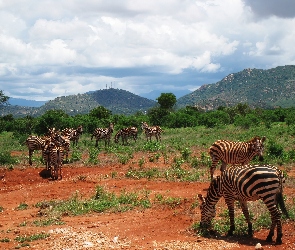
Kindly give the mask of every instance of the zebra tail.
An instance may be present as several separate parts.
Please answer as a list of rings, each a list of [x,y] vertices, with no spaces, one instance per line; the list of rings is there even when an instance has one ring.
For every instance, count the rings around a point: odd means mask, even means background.
[[[280,208],[281,208],[282,213],[288,218],[289,218],[289,215],[287,210],[285,204],[282,192],[281,192],[277,193],[277,194],[276,198]]]

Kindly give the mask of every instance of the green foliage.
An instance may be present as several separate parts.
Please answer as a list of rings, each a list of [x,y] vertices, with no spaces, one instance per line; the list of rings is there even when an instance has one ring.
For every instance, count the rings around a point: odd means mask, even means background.
[[[175,95],[172,93],[163,93],[155,100],[157,100],[160,106],[160,108],[165,109],[172,109],[172,108],[176,103],[177,100]]]
[[[93,109],[89,112],[89,116],[96,117],[94,118],[101,119],[109,119],[111,115],[111,111],[102,106],[100,106],[98,107]]]
[[[4,104],[8,102],[9,98],[7,95],[6,97],[4,93],[1,89],[0,92],[0,107]]]
[[[89,164],[94,164],[94,165],[98,164],[99,160],[98,158],[99,150],[96,148],[90,148],[89,151],[89,158],[87,162]]]
[[[41,233],[39,234],[34,234],[29,236],[25,235],[27,236],[17,236],[15,239],[15,241],[22,243],[25,242],[32,242],[32,241],[45,239],[51,235],[45,233]]]
[[[18,162],[17,158],[11,156],[10,152],[6,151],[1,151],[0,154],[0,165],[4,165],[13,164],[11,165],[18,163]]]
[[[22,203],[15,209],[18,210],[26,210],[28,208],[28,204],[24,203]]]

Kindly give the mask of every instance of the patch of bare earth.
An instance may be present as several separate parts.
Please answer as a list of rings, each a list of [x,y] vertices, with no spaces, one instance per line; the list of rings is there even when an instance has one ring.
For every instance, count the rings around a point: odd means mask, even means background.
[[[18,166],[13,170],[5,170],[0,168],[0,205],[4,210],[0,214],[0,239],[9,239],[9,242],[0,242],[0,249],[14,249],[21,245],[14,239],[18,236],[29,236],[35,234],[46,233],[50,235],[47,239],[28,242],[31,249],[36,249],[168,249],[255,249],[256,243],[261,243],[263,249],[295,249],[295,222],[286,222],[283,226],[284,233],[283,244],[278,246],[264,242],[269,230],[262,230],[255,233],[253,238],[241,237],[227,237],[223,236],[208,238],[197,236],[191,229],[192,223],[200,221],[200,213],[198,208],[191,208],[199,192],[205,195],[209,182],[169,182],[165,180],[149,180],[145,179],[135,180],[125,178],[125,174],[128,169],[126,165],[95,166],[87,167],[77,164],[66,164],[63,168],[63,179],[55,181],[42,177],[43,169],[26,166]],[[149,209],[135,209],[131,211],[120,213],[93,213],[81,216],[62,216],[65,224],[37,227],[32,222],[41,218],[37,216],[40,209],[34,206],[39,202],[54,200],[63,200],[68,199],[77,192],[82,198],[89,198],[95,194],[95,188],[99,185],[103,186],[108,190],[119,194],[122,190],[131,191],[149,190],[153,194],[161,194],[171,197],[181,197],[185,201],[174,209],[163,205],[156,205]],[[294,189],[286,187],[283,192],[288,196],[294,193]],[[28,209],[22,210],[15,209],[22,203],[29,204]],[[116,178],[110,178],[112,172],[118,173]],[[162,163],[153,164],[161,167]]]

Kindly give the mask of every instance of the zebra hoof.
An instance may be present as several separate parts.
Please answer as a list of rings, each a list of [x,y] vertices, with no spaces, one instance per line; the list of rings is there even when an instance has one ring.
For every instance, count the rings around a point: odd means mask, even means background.
[[[272,242],[272,236],[268,235],[266,239],[266,242]]]

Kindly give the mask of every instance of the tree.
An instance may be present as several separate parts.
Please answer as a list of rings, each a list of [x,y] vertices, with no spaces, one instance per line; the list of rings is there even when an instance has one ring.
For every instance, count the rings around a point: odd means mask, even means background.
[[[90,116],[95,117],[99,119],[106,119],[110,118],[110,117],[112,114],[112,112],[104,107],[102,106],[98,106],[98,107],[91,110],[89,114]]]
[[[177,100],[175,95],[172,93],[161,93],[160,97],[159,97],[156,99],[158,102],[160,106],[160,108],[165,109],[172,109],[172,107],[176,104]]]
[[[6,103],[7,103],[7,102],[9,99],[9,97],[4,95],[3,91],[1,89],[0,91],[0,106]]]

